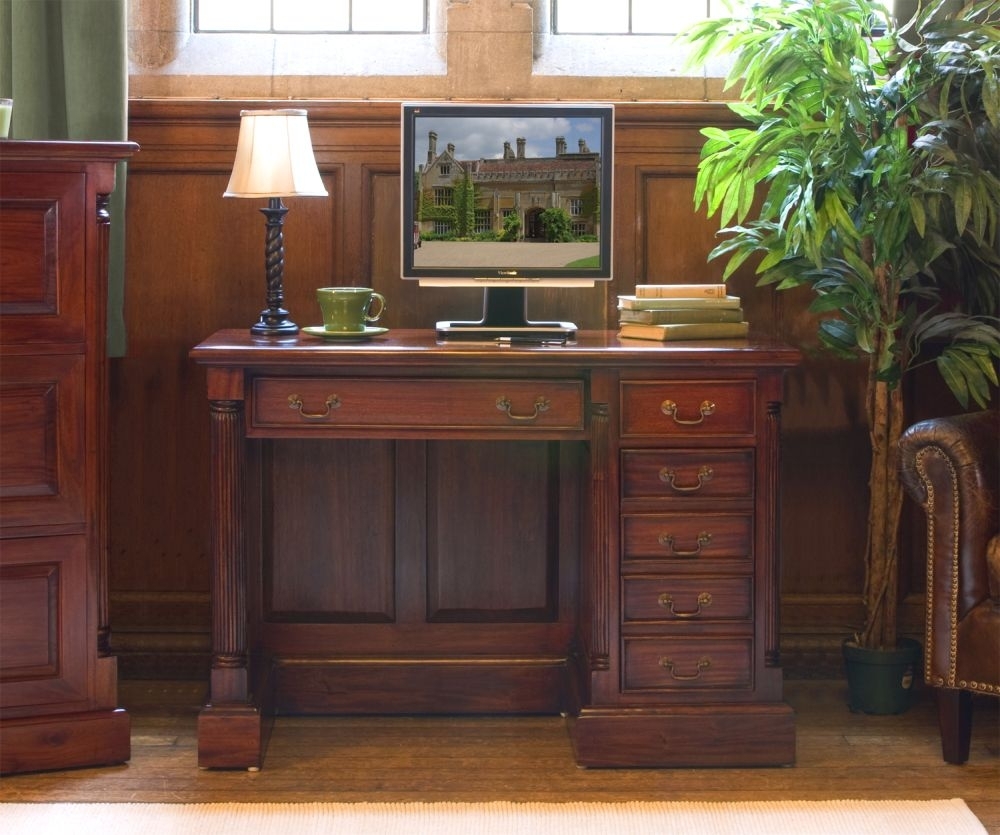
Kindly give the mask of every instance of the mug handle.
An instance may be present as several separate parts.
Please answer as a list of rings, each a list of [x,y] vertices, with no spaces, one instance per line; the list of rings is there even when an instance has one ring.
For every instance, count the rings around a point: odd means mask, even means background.
[[[386,302],[384,297],[381,293],[374,292],[365,315],[366,322],[375,322],[380,319],[386,308]],[[377,300],[377,310],[372,314],[372,307],[375,306]]]

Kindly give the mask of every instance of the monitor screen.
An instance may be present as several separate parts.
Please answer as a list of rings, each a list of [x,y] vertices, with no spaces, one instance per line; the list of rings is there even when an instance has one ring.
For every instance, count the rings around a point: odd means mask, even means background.
[[[468,104],[450,103],[402,104],[402,277],[426,284],[584,286],[611,278],[613,106],[592,104]]]

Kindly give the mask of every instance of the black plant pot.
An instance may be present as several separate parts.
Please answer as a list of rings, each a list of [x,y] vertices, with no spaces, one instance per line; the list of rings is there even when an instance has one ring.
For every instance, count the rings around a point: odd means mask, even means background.
[[[897,642],[897,649],[885,650],[862,648],[849,640],[844,642],[843,651],[849,691],[849,707],[852,712],[861,712],[869,714],[886,715],[903,713],[913,705],[915,691],[914,686],[922,654],[922,647],[917,641],[904,637]]]

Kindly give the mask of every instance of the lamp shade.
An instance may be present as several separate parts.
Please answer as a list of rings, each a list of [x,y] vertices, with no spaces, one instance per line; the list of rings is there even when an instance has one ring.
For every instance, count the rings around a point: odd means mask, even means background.
[[[327,196],[327,192],[320,177],[313,152],[306,111],[302,109],[241,110],[241,122],[235,161],[225,197]]]

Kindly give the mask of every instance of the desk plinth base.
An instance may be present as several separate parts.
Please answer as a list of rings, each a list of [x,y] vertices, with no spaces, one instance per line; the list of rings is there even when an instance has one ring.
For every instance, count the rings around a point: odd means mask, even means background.
[[[673,708],[584,708],[569,721],[577,764],[589,767],[755,767],[793,765],[795,760],[794,712],[787,704],[779,703],[757,704],[680,706]]]
[[[261,766],[273,719],[252,705],[224,704],[217,706],[209,705],[203,708],[198,717],[198,765],[202,768],[241,769],[258,770]]]

